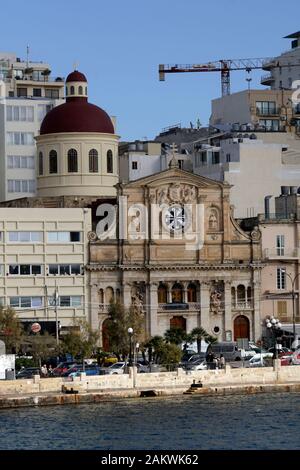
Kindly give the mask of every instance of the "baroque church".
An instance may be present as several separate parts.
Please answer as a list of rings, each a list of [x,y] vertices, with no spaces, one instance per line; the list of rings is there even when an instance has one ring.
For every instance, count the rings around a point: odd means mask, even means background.
[[[251,234],[244,233],[234,218],[234,208],[230,204],[230,185],[205,178],[178,168],[174,156],[167,170],[126,184],[118,183],[118,138],[113,121],[104,110],[87,102],[87,78],[81,73],[75,70],[66,79],[66,102],[50,111],[43,120],[37,141],[37,196],[10,201],[0,205],[8,207],[92,208],[93,228],[87,235],[89,260],[85,268],[89,301],[86,305],[86,315],[94,329],[102,331],[104,342],[108,307],[111,300],[118,299],[127,307],[137,301],[145,315],[145,329],[148,336],[161,335],[170,327],[180,327],[189,332],[196,327],[202,327],[209,333],[227,341],[243,338],[257,340],[261,335],[260,312],[260,291],[261,253],[260,232],[255,228]],[[99,234],[97,228],[99,222],[98,209],[104,204],[112,207],[115,217],[115,226],[111,233]]]

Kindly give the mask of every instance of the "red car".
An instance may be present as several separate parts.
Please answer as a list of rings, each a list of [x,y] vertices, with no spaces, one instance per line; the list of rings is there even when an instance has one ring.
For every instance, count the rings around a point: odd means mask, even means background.
[[[53,369],[53,373],[52,371],[53,376],[60,376],[64,373],[66,372],[71,368],[77,365],[76,363],[64,362],[60,362],[57,367]]]
[[[291,355],[287,355],[285,354],[280,357],[281,362],[281,366],[286,366],[292,364],[292,359]]]

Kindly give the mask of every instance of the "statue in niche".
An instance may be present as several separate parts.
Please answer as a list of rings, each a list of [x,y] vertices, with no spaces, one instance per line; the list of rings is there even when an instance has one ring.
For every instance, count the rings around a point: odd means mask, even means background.
[[[214,210],[212,210],[209,216],[209,229],[212,230],[217,230],[218,228],[218,221],[217,212]]]
[[[221,306],[222,294],[217,290],[213,290],[210,296],[210,309],[214,314],[218,314],[221,310]]]

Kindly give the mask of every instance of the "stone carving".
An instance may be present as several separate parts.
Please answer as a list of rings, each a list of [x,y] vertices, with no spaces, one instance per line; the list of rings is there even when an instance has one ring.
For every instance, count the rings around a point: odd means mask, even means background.
[[[216,209],[211,209],[209,216],[208,222],[209,230],[218,230],[219,226],[218,215],[218,213]]]
[[[95,241],[97,240],[97,236],[96,232],[92,231],[89,231],[87,235],[88,240],[91,241]]]
[[[157,200],[159,204],[180,203],[191,203],[196,201],[196,190],[195,186],[179,184],[180,183],[173,183],[167,186],[163,186],[158,192]]]
[[[158,203],[161,204],[167,203],[169,202],[168,193],[168,188],[167,186],[163,186],[158,192]]]
[[[221,305],[222,295],[218,290],[214,290],[211,292],[210,299],[210,310],[215,314],[216,314],[220,313],[221,309]]]
[[[261,237],[261,233],[258,227],[256,225],[251,233],[251,236],[252,240],[257,241],[259,241]]]

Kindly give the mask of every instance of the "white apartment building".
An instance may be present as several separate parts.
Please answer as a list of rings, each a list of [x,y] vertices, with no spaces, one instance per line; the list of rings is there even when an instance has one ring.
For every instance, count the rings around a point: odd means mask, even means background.
[[[294,158],[286,158],[285,154],[289,153],[287,147],[277,143],[265,143],[254,134],[249,138],[229,138],[220,141],[220,146],[213,146],[206,144],[199,145],[194,154],[194,173],[232,185],[231,192],[231,201],[235,208],[235,218],[253,217],[264,211],[264,198],[268,195],[275,196],[281,192],[281,186],[300,186],[300,162],[299,155]],[[275,212],[274,197],[271,202],[271,212]]]
[[[170,161],[174,157],[179,168],[191,171],[193,166],[191,156],[187,154],[182,154],[177,152],[176,144],[174,144],[163,149],[163,145],[159,142],[143,141],[138,141],[119,145],[119,161],[120,181],[125,182],[133,181],[165,170],[169,168]]]
[[[88,282],[88,275],[84,268],[88,261],[88,243],[87,234],[91,229],[91,209],[82,208],[0,208],[0,300],[3,305],[10,306],[16,311],[22,322],[38,322],[42,325],[49,325],[51,332],[55,331],[56,325],[60,327],[61,332],[73,324],[74,318],[88,318],[89,305]]]
[[[269,86],[273,89],[291,89],[293,81],[300,79],[300,30],[298,32],[285,36],[285,39],[292,39],[291,48],[280,55],[265,63],[263,69],[270,72],[262,76],[260,84]]]
[[[13,54],[0,52],[0,201],[4,201],[29,196],[34,196],[36,192],[36,147],[34,137],[38,135],[41,123],[47,112],[55,106],[64,102],[64,79],[60,77],[52,78],[50,74],[49,64],[41,62],[22,61]]]

